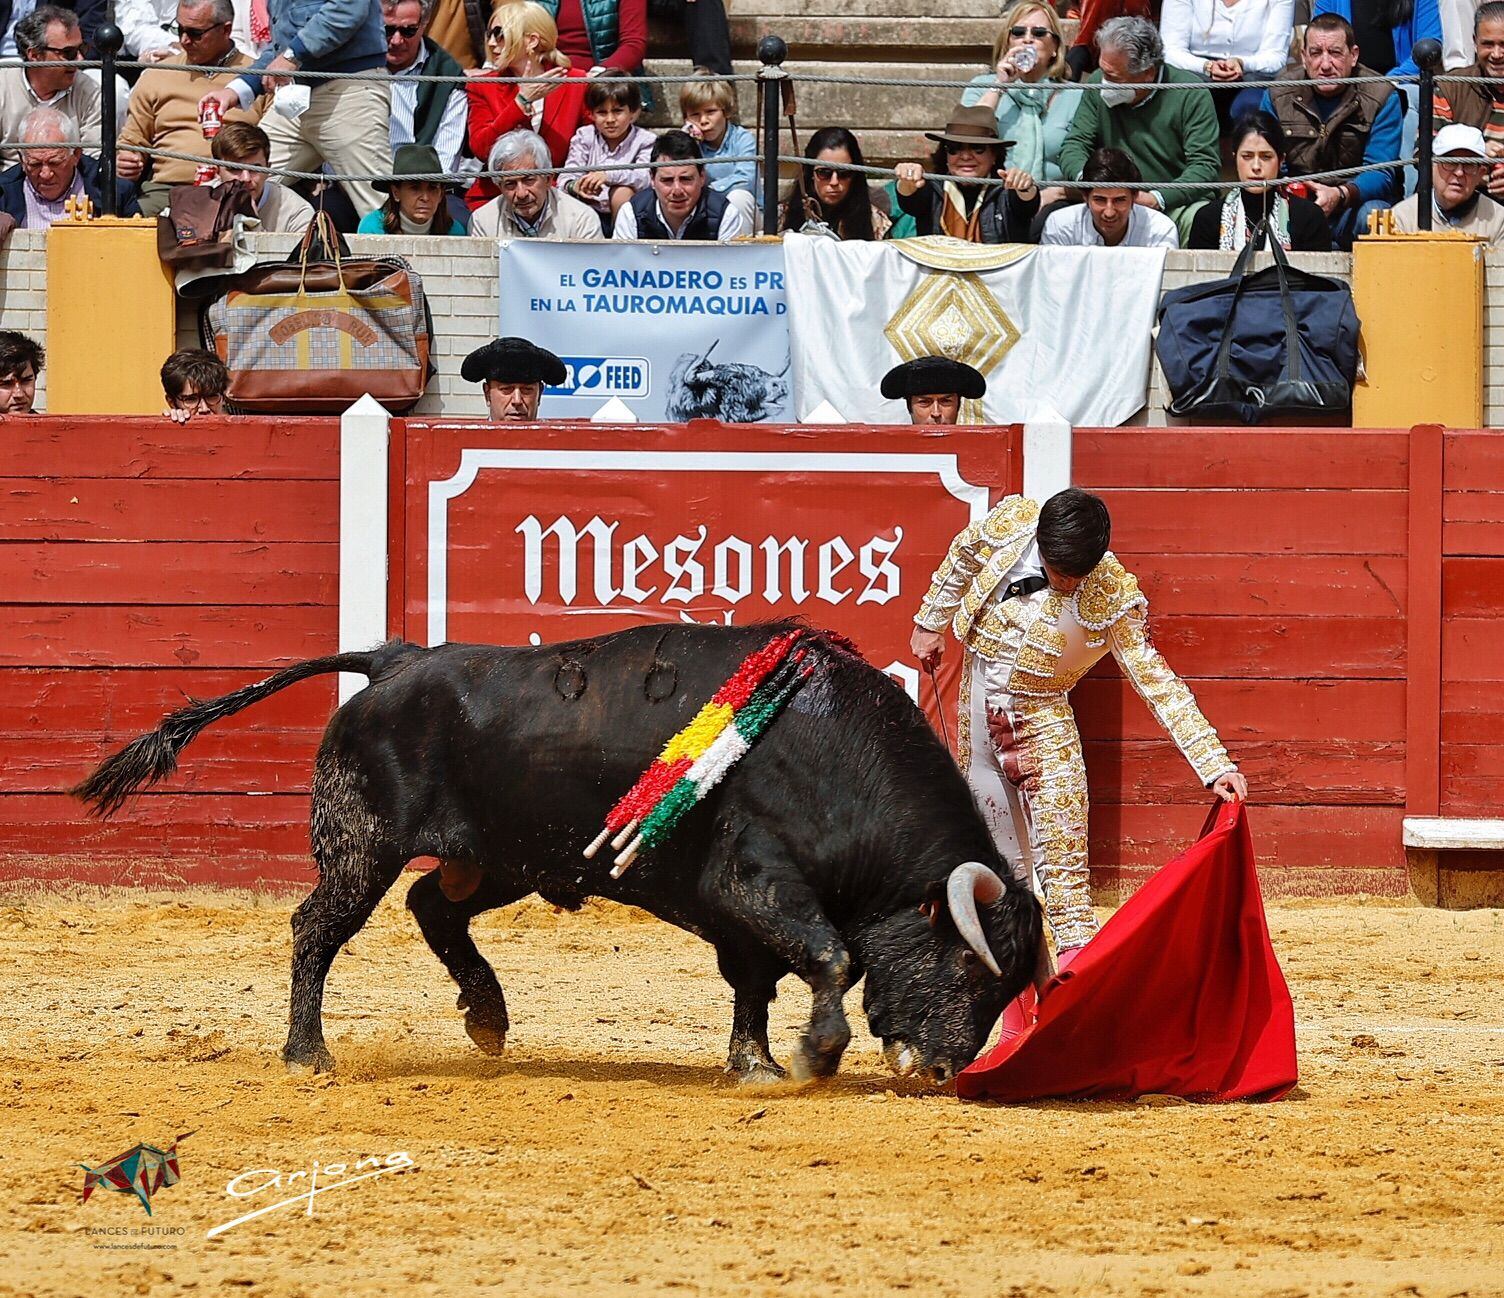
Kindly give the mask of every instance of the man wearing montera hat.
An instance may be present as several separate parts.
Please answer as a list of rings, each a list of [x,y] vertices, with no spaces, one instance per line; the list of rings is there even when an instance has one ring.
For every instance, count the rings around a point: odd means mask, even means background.
[[[536,420],[544,386],[561,386],[566,381],[567,371],[562,361],[553,353],[519,337],[503,337],[490,342],[470,353],[462,364],[461,375],[465,381],[482,383],[490,419],[499,422],[530,422]]]
[[[1199,783],[1231,802],[1246,797],[1247,785],[1190,692],[1159,653],[1150,638],[1146,600],[1135,579],[1108,549],[1111,519],[1101,498],[1071,487],[1040,504],[1012,495],[956,537],[917,613],[910,649],[930,671],[941,659],[949,627],[966,652],[961,675],[959,761],[1001,852],[1042,896],[1063,969],[1098,930],[1089,892],[1087,778],[1082,747],[1068,693],[1109,651],[1191,766]],[[1004,1020],[1004,1030],[1015,1034],[1027,1024],[1016,1002]]]
[[[994,112],[982,106],[954,108],[944,132],[925,134],[940,146],[928,163],[904,162],[896,167],[898,207],[915,218],[918,235],[947,235],[971,242],[993,244],[1030,242],[1030,225],[1039,208],[1040,196],[1034,177],[1025,169],[1005,166],[1006,150],[1015,142],[998,137]],[[949,177],[944,182],[923,179],[926,171]],[[1002,181],[998,184],[982,184],[987,180]]]
[[[912,424],[954,425],[958,423],[962,399],[981,400],[987,390],[984,375],[972,367],[944,356],[923,356],[894,367],[882,378],[880,390],[884,399],[905,401]]]

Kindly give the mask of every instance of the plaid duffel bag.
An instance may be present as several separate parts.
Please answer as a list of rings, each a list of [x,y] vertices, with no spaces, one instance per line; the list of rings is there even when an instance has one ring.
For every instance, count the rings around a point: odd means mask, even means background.
[[[208,305],[202,318],[205,342],[230,368],[228,399],[237,411],[271,413],[338,413],[368,393],[393,413],[407,412],[424,393],[430,373],[431,322],[420,278],[401,257],[350,257],[326,213],[320,212],[287,262],[258,265],[237,278],[228,293]]]

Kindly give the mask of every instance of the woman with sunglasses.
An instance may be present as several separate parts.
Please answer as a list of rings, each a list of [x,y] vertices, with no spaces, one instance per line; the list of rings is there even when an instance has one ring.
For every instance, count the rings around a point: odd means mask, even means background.
[[[1064,179],[1059,163],[1060,152],[1083,91],[1065,84],[1069,79],[1062,26],[1053,8],[1030,0],[1021,0],[1009,13],[992,49],[993,70],[976,76],[961,97],[962,105],[987,107],[994,112],[998,136],[1015,140],[1010,156],[1013,165],[1032,174],[1044,187],[1040,202],[1047,205],[1067,197],[1066,191],[1049,183]]]
[[[586,73],[571,66],[569,58],[559,51],[557,27],[547,10],[533,0],[502,0],[493,11],[486,36],[490,69],[466,83],[469,107],[468,140],[472,154],[486,159],[498,138],[519,127],[533,130],[547,142],[553,166],[563,166],[574,131],[591,120],[585,103]],[[500,193],[491,179],[480,178],[469,189],[465,201],[473,211]],[[499,76],[529,78],[521,83],[498,83]]]
[[[918,235],[944,234],[971,242],[993,244],[1035,242],[1030,226],[1040,207],[1040,194],[1033,176],[1024,169],[1005,165],[1007,151],[1013,142],[997,136],[993,111],[981,105],[955,108],[944,132],[925,134],[940,145],[927,167],[919,162],[900,163],[896,169],[898,206],[915,219]],[[943,181],[924,179],[925,170],[949,177]],[[978,183],[989,178],[1003,182],[994,184]]]
[[[864,166],[861,147],[854,133],[842,127],[825,127],[811,134],[805,149],[806,162],[784,204],[781,230],[800,230],[809,220],[824,223],[842,240],[879,240],[886,237],[893,223],[887,214],[872,201],[865,173],[840,169],[844,166]]]

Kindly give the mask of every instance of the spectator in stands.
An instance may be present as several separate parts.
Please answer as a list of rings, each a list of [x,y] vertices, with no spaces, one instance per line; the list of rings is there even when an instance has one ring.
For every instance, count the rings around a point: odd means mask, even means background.
[[[800,230],[808,221],[821,223],[842,240],[876,240],[885,238],[893,225],[888,215],[872,198],[865,173],[838,169],[844,165],[864,166],[863,154],[856,136],[844,127],[826,127],[814,132],[806,143],[806,161],[784,204],[780,230]]]
[[[1329,12],[1314,18],[1304,31],[1300,68],[1281,74],[1281,85],[1265,93],[1261,110],[1278,118],[1288,143],[1287,172],[1299,176],[1397,160],[1400,156],[1403,107],[1401,94],[1390,83],[1341,84],[1341,78],[1378,76],[1359,62],[1360,54],[1351,25],[1341,16]],[[1339,248],[1350,249],[1354,235],[1367,232],[1369,212],[1389,207],[1400,194],[1399,169],[1368,171],[1333,183],[1311,182],[1313,197],[1327,217]]]
[[[51,107],[38,107],[28,114],[20,126],[21,143],[50,146],[23,150],[21,162],[0,174],[0,212],[13,218],[18,229],[43,229],[64,218],[70,198],[78,205],[88,198],[96,213],[102,211],[98,160],[84,155],[80,146],[77,122]],[[117,181],[117,214],[124,216],[135,215],[138,210],[132,184]]]
[[[1068,75],[1060,21],[1051,7],[1024,0],[1012,8],[992,48],[993,70],[975,77],[961,97],[963,106],[981,105],[994,111],[998,136],[1016,141],[1009,155],[1013,165],[1032,174],[1043,186],[1041,204],[1054,203],[1066,197],[1065,191],[1050,184],[1063,178],[1059,162],[1060,152],[1083,92],[1064,83]]]
[[[620,76],[640,70],[648,45],[647,0],[547,0],[546,6],[557,24],[559,52],[568,57],[573,68],[594,76],[610,73]]]
[[[490,238],[534,238],[548,240],[601,240],[603,232],[599,214],[583,202],[553,186],[551,176],[519,174],[551,165],[547,143],[533,131],[519,128],[502,137],[492,149],[487,169],[499,173],[499,195],[474,212],[469,229],[471,236]]]
[[[1433,148],[1433,227],[1438,230],[1449,229],[1483,238],[1495,247],[1504,242],[1504,207],[1480,191],[1492,164],[1482,132],[1472,125],[1454,123],[1444,127],[1435,137]],[[1418,195],[1412,195],[1393,207],[1392,226],[1398,232],[1413,233],[1418,230]]]
[[[230,376],[226,365],[212,352],[196,349],[184,349],[173,353],[162,365],[160,373],[166,404],[163,414],[175,423],[186,424],[196,415],[223,415]]]
[[[178,0],[116,0],[116,21],[124,37],[123,57],[153,63],[173,60],[196,64],[201,61],[191,55],[182,41],[179,28],[183,21]],[[251,3],[242,0],[234,5],[229,23],[233,44],[251,61],[260,48],[251,32]]]
[[[167,206],[170,186],[194,183],[195,164],[179,159],[151,159],[138,149],[149,147],[210,158],[210,142],[202,133],[198,104],[208,89],[226,87],[239,69],[250,64],[251,59],[235,47],[231,39],[233,12],[231,0],[180,0],[177,6],[177,27],[182,44],[181,63],[224,68],[216,73],[186,71],[167,65],[143,72],[129,98],[127,122],[121,134],[117,165],[120,178],[141,183],[140,209],[143,215],[156,216]],[[269,101],[258,100],[249,111],[233,108],[226,120],[257,121]]]
[[[437,151],[431,146],[405,144],[398,150],[389,179],[373,181],[374,188],[388,195],[382,205],[362,218],[357,232],[363,234],[445,235],[463,236],[466,229],[449,214],[445,198],[452,187],[451,183],[431,178],[442,172]]]
[[[1434,98],[1435,119],[1439,128],[1451,123],[1473,126],[1483,133],[1489,156],[1497,159],[1504,156],[1504,2],[1489,0],[1476,9],[1474,31],[1476,63],[1456,76],[1438,81]],[[1494,164],[1485,182],[1488,195],[1504,199],[1504,164]]]
[[[44,364],[44,352],[41,345],[22,333],[4,329],[0,334],[0,414],[11,415],[36,413],[34,408],[37,381]]]
[[[1143,177],[1131,158],[1120,150],[1104,148],[1094,151],[1083,169],[1081,179],[1092,186],[1085,191],[1085,202],[1059,206],[1045,219],[1040,244],[1083,246],[1179,248],[1178,234],[1174,222],[1161,212],[1135,201]]]
[[[911,424],[954,425],[958,423],[963,399],[981,401],[986,394],[986,379],[975,367],[944,356],[929,355],[919,357],[891,368],[881,380],[880,393],[884,399],[903,400],[907,406]]]
[[[270,141],[273,164],[278,170],[312,172],[327,164],[336,174],[383,174],[390,166],[391,85],[381,78],[311,79],[289,84],[290,72],[367,72],[384,67],[385,45],[380,0],[269,0],[272,46],[227,86],[204,96],[217,102],[222,114],[237,105],[246,110],[265,86],[278,92],[262,123]],[[340,181],[356,213],[379,206],[381,198],[368,180]],[[307,107],[293,116],[284,111],[307,91]]]
[[[650,155],[650,162],[679,163],[653,169],[650,188],[638,194],[618,211],[612,237],[616,240],[655,239],[728,241],[754,232],[740,209],[724,194],[709,187],[699,142],[683,131],[670,130],[657,139]]]
[[[1293,23],[1293,0],[1181,0],[1164,0],[1160,24],[1167,63],[1213,84],[1213,99],[1223,121],[1234,121],[1259,108],[1264,90],[1243,86],[1244,81],[1275,78],[1289,60]]]
[[[686,82],[681,88],[680,105],[685,131],[699,142],[711,188],[725,195],[741,212],[749,226],[755,226],[756,208],[757,162],[722,162],[720,158],[755,157],[757,151],[755,136],[739,124],[735,89],[730,82],[716,78]]]
[[[212,156],[219,165],[219,181],[240,181],[248,185],[262,231],[303,233],[313,221],[314,211],[311,205],[290,189],[271,180],[267,172],[251,169],[267,167],[270,150],[267,134],[260,127],[247,122],[227,122],[212,143]]]
[[[0,138],[16,141],[22,120],[37,106],[52,107],[78,124],[82,147],[97,154],[101,138],[101,108],[99,84],[70,67],[56,67],[59,62],[77,61],[83,54],[83,38],[77,17],[70,10],[49,4],[40,5],[15,25],[15,37],[20,56],[28,66],[0,69]],[[8,167],[20,162],[20,150],[0,150],[0,161]]]
[[[1073,43],[1066,55],[1066,60],[1074,78],[1080,80],[1097,66],[1097,51],[1096,36],[1101,26],[1115,18],[1134,17],[1157,23],[1159,12],[1159,0],[1082,0],[1077,14],[1077,5],[1072,5],[1066,14],[1067,18],[1078,18],[1078,25]]]
[[[1332,232],[1320,207],[1310,199],[1284,194],[1278,184],[1287,146],[1277,119],[1258,111],[1235,122],[1231,136],[1239,181],[1261,182],[1246,189],[1229,191],[1221,201],[1206,204],[1195,214],[1187,246],[1196,249],[1241,250],[1258,224],[1267,220],[1272,236],[1284,249],[1301,252],[1332,251]]]
[[[1005,165],[1006,153],[1013,142],[997,136],[993,111],[980,106],[954,108],[944,132],[925,134],[940,145],[927,166],[930,171],[954,178],[943,183],[922,178],[926,166],[917,162],[900,163],[896,169],[899,207],[915,219],[918,235],[943,234],[973,242],[992,244],[1035,241],[1030,236],[1030,225],[1039,207],[1039,190],[1032,175],[1021,168]],[[974,181],[1001,177],[1004,184],[980,185]]]
[[[719,77],[730,77],[733,73],[729,25],[724,0],[656,0],[654,12],[679,16],[683,22],[691,67]]]
[[[404,144],[431,146],[437,151],[441,171],[454,174],[466,137],[468,103],[463,81],[447,83],[414,80],[418,75],[464,77],[461,65],[427,35],[435,0],[382,0],[387,69],[392,78],[390,130],[390,145],[394,157]]]
[[[1209,184],[1220,176],[1219,132],[1216,111],[1209,92],[1202,88],[1159,93],[1160,83],[1195,83],[1193,74],[1165,66],[1163,42],[1153,24],[1141,18],[1122,17],[1108,21],[1097,32],[1101,68],[1088,81],[1105,86],[1102,91],[1085,93],[1060,153],[1060,166],[1069,179],[1078,179],[1090,154],[1100,147],[1118,148],[1133,159],[1150,188],[1139,191],[1135,199],[1174,218],[1184,240],[1194,208],[1210,196]],[[1195,188],[1154,189],[1157,182],[1174,182]]]
[[[641,92],[635,81],[611,79],[603,76],[592,80],[585,93],[585,103],[593,121],[575,131],[567,153],[566,166],[595,168],[588,172],[562,176],[562,189],[597,211],[604,231],[608,231],[620,206],[650,186],[649,172],[642,164],[648,160],[656,135],[637,124],[643,108]]]
[[[544,386],[560,387],[567,379],[567,370],[558,356],[519,337],[502,337],[471,352],[462,363],[461,376],[466,382],[481,382],[491,420],[501,422],[530,422],[536,420]]]
[[[466,87],[469,100],[469,146],[476,157],[487,157],[498,139],[519,127],[537,132],[547,142],[552,166],[563,166],[574,131],[590,120],[585,104],[586,79],[556,47],[558,37],[554,21],[545,8],[533,0],[503,0],[493,11],[486,38],[493,71],[472,79]],[[469,190],[466,201],[473,210],[498,194],[494,182],[481,178]],[[522,84],[499,84],[497,76],[532,78]]]
[[[1437,0],[1314,0],[1312,18],[1328,13],[1339,15],[1350,23],[1355,33],[1355,44],[1361,50],[1364,63],[1386,76],[1415,77],[1419,70],[1412,56],[1412,48],[1417,41],[1428,38],[1441,41],[1443,36]]]

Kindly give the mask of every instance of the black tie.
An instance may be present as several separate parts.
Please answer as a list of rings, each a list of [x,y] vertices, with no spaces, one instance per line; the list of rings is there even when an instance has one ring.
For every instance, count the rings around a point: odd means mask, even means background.
[[[1029,595],[1048,586],[1048,579],[1042,575],[1031,575],[1023,577],[1012,583],[1006,588],[1004,595],[1005,600]]]

